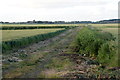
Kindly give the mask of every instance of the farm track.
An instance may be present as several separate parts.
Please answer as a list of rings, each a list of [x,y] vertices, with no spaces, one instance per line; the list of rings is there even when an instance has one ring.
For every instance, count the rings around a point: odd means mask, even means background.
[[[51,59],[55,57],[64,52],[67,46],[74,40],[75,36],[80,29],[81,28],[74,28],[76,29],[71,29],[61,34],[60,35],[48,40],[44,41],[41,42],[32,46],[31,46],[27,49],[28,51],[28,53],[34,53],[35,50],[36,49],[44,48],[40,50],[37,50],[35,53],[37,52],[46,52],[46,50],[49,54],[44,57],[43,61],[38,64],[35,68],[36,69],[31,70],[33,71],[28,72],[22,76],[19,77],[23,78],[27,77],[28,78],[34,78],[39,77],[40,72],[46,69],[44,67],[47,63],[48,65],[50,60],[51,62]],[[31,51],[29,49],[30,47]],[[42,46],[39,46],[40,45]]]

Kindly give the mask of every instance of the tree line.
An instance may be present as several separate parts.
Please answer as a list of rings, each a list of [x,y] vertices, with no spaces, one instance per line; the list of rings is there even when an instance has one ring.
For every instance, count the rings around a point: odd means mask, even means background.
[[[3,24],[85,24],[83,23],[87,24],[92,23],[98,24],[98,23],[102,24],[111,23],[120,23],[120,19],[112,19],[108,20],[102,20],[94,22],[92,21],[68,21],[70,22],[62,21],[36,21],[36,20],[24,22],[3,22],[1,21],[0,23]]]

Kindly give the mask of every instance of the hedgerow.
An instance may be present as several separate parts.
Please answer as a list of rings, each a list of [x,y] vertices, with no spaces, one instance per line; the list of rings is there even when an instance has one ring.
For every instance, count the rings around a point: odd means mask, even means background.
[[[100,31],[102,30],[98,30],[94,28],[93,28],[86,27],[82,29],[78,34],[76,38],[75,45],[75,51],[78,53],[82,54],[86,56],[92,57],[96,57],[97,59],[100,63],[104,63],[108,62],[113,55],[114,51],[113,50],[114,46],[112,46],[108,43],[111,41],[116,39],[115,38],[111,33]]]

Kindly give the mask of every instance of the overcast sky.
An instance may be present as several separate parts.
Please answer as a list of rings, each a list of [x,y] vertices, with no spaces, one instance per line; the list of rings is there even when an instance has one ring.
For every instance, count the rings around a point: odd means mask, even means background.
[[[113,19],[118,18],[118,1],[120,0],[0,0],[0,21],[18,22],[25,21],[33,20],[50,21],[88,21],[86,20],[95,21],[107,19]]]

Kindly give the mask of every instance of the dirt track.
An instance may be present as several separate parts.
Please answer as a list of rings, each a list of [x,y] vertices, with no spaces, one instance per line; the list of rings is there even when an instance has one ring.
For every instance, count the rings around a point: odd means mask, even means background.
[[[34,69],[26,74],[25,74],[22,76],[20,77],[24,78],[26,77],[31,78],[35,78],[40,76],[38,75],[42,72],[41,71],[49,70],[44,67],[44,66],[48,64],[50,64],[48,63],[52,60],[51,59],[57,56],[59,57],[57,58],[61,57],[58,55],[64,53],[65,50],[66,52],[66,49],[71,43],[75,38],[75,37],[77,33],[81,28],[74,28],[76,29],[71,29],[61,34],[60,35],[45,41],[43,41],[39,43],[32,46],[28,47],[28,49],[27,49],[29,53],[34,53],[36,53],[40,51],[41,52],[45,52],[50,53],[44,57],[43,61],[38,64],[35,68],[36,69]],[[38,49],[40,50],[38,50],[35,52],[33,52],[33,49]],[[29,50],[29,48],[31,48],[31,52]],[[31,47],[35,46],[34,47],[34,48]],[[63,74],[62,72],[61,76]],[[43,48],[41,49],[39,48]],[[57,71],[56,73],[58,73]]]

